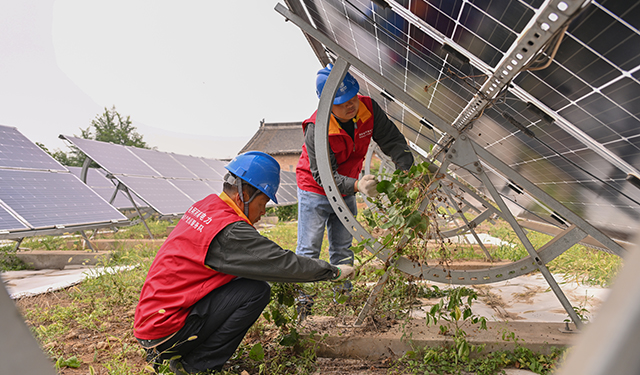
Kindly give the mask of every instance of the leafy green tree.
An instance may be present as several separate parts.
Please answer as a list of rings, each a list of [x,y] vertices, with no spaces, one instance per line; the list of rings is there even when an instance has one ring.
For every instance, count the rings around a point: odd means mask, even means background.
[[[37,146],[38,146],[59,162],[64,165],[75,165],[74,162],[69,159],[69,155],[63,151],[57,149],[53,151],[51,151],[43,144],[39,142],[35,142]]]
[[[150,148],[144,140],[142,135],[137,132],[130,119],[130,116],[126,116],[126,118],[117,112],[115,106],[110,109],[105,108],[105,112],[98,116],[91,122],[91,126],[85,129],[81,129],[82,138],[89,139],[117,144],[142,148]]]
[[[114,105],[111,109],[105,108],[104,112],[98,115],[91,121],[91,125],[85,129],[80,128],[81,134],[81,138],[94,140],[129,146],[149,149],[150,148],[144,140],[142,135],[138,133],[136,127],[133,126],[129,116],[123,116],[117,112]],[[71,150],[67,153],[60,150],[50,151],[42,143],[36,143],[43,149],[63,165],[72,166],[82,166],[87,156],[74,146],[70,146]]]

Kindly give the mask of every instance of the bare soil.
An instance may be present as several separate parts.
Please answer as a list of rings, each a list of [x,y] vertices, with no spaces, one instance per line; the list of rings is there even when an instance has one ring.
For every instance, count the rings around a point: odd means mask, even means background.
[[[64,367],[59,370],[58,374],[71,375],[88,374],[90,365],[94,370],[96,375],[108,374],[108,366],[121,365],[125,362],[131,373],[153,373],[148,369],[144,354],[132,333],[135,306],[123,307],[114,305],[112,313],[104,318],[99,326],[88,328],[80,326],[75,320],[64,321],[69,327],[69,331],[60,337],[56,337],[43,347],[45,351],[67,359],[75,355],[82,363],[79,368]],[[389,360],[372,361],[340,358],[317,358],[317,369],[313,374],[388,374]],[[55,306],[68,307],[74,303],[66,290],[23,298],[16,301],[17,307],[24,315],[26,311],[40,309],[49,309]],[[314,322],[310,320],[303,326],[302,333],[313,330],[320,334],[333,333],[340,329],[341,321],[335,317]],[[259,341],[264,343],[275,339],[276,332],[263,332],[262,336],[258,337],[250,332],[245,339],[245,343],[251,345]],[[244,362],[228,363],[227,368],[233,367],[233,371],[245,375],[259,374],[257,368],[247,367]],[[379,325],[383,330],[391,325],[391,321]],[[26,320],[27,324],[34,328],[33,322]],[[370,330],[376,328],[361,328]]]

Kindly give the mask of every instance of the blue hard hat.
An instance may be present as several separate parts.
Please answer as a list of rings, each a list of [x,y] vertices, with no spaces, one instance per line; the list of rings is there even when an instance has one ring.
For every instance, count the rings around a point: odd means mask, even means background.
[[[337,91],[333,104],[337,105],[345,103],[356,95],[359,90],[359,82],[348,72],[347,72]],[[316,81],[316,91],[318,98],[320,98],[322,91],[333,66],[332,64],[328,64],[326,67],[318,71]]]
[[[268,196],[273,202],[277,204],[276,193],[279,187],[280,181],[280,167],[278,162],[271,156],[263,152],[255,151],[250,151],[238,155],[225,166],[227,170],[256,188],[260,191]]]

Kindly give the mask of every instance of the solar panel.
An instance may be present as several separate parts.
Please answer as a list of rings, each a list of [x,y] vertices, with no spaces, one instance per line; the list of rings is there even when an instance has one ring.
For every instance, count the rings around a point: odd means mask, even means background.
[[[21,222],[16,218],[2,206],[2,202],[0,202],[0,231],[5,230],[15,230],[28,229],[28,227]]]
[[[639,124],[640,84],[637,76],[640,62],[640,34],[636,26],[640,8],[632,1],[600,4],[592,2],[571,22],[548,67],[532,64],[517,74],[512,82],[500,94],[490,91],[485,95],[496,99],[472,121],[463,119],[479,90],[498,67],[511,75],[527,63],[519,46],[525,33],[533,27],[543,27],[533,38],[531,51],[539,49],[535,38],[543,38],[544,27],[557,28],[550,14],[566,18],[563,9],[576,7],[570,2],[552,2],[543,10],[543,2],[501,1],[387,1],[392,7],[384,9],[364,0],[305,0],[304,4],[313,24],[328,37],[447,123],[463,130],[477,143],[595,226],[613,233],[633,233],[639,219],[640,192],[625,180],[627,173],[634,171],[640,157],[640,128]],[[429,114],[383,95],[384,83],[354,66],[351,71],[360,82],[361,92],[374,98],[395,122],[408,139],[427,151],[440,140],[443,131],[433,122],[426,127],[421,118]],[[525,209],[553,223],[549,210],[532,201],[524,205]],[[507,178],[495,167],[491,179],[504,189]],[[331,58],[337,57],[330,46],[327,50]]]
[[[200,200],[211,194],[218,194],[222,192],[220,182],[220,189],[216,190],[206,182],[202,180],[183,180],[175,179],[170,182],[185,193],[192,199],[195,201],[199,201]]]
[[[64,167],[39,147],[30,141],[15,128],[6,126],[0,125],[0,167],[38,169],[65,170]]]
[[[195,201],[186,195],[168,180],[160,178],[153,178],[119,175],[115,177],[128,187],[133,192],[146,202],[152,208],[162,215],[179,215],[184,213]]]
[[[69,173],[53,173],[45,171],[13,170],[0,170],[0,200],[22,217],[34,228],[65,226],[124,220],[124,216],[106,202],[76,177]]]
[[[224,167],[226,163],[215,159],[197,157],[117,145],[67,136],[60,136],[72,143],[121,182],[131,191],[140,197],[144,202],[163,215],[178,215],[183,213],[195,202],[213,193],[219,194],[222,190],[223,176],[228,172]],[[297,197],[295,173],[282,171],[281,176],[282,183],[277,197],[281,205],[297,203]],[[93,182],[88,182],[91,187]]]
[[[69,141],[79,148],[84,153],[99,164],[106,170],[113,174],[122,174],[144,176],[160,176],[160,173],[150,167],[133,153],[129,151],[128,147],[120,145],[97,141],[68,136],[60,136]]]
[[[285,205],[289,205],[297,203],[297,184],[295,178],[295,172],[281,171],[280,176],[280,185],[278,190],[276,194],[276,198],[278,199],[278,205],[282,206]],[[269,202],[270,205],[276,205],[272,203],[274,202]]]
[[[208,180],[212,180],[221,179],[220,175],[214,170],[209,165],[204,158],[195,157],[186,155],[172,154],[174,158],[178,161],[199,178]]]
[[[134,147],[127,147],[132,153],[136,155],[152,168],[159,173],[160,176],[171,178],[193,178],[197,176],[188,170],[185,166],[178,162],[171,154],[154,150],[143,149]]]
[[[86,184],[99,195],[108,202],[109,202],[113,194],[116,189],[116,185],[111,180],[107,178],[103,172],[96,168],[88,168],[86,180],[87,178]],[[124,192],[118,192],[114,200],[111,204],[119,210],[124,210],[133,209],[133,205]],[[67,169],[80,179],[82,168],[78,167],[67,166]],[[133,199],[138,207],[145,207],[148,205],[141,200],[134,194],[132,194]]]
[[[203,158],[202,160],[206,163],[222,178],[226,175],[228,171],[223,167],[227,164],[219,160],[207,158]],[[203,178],[205,177],[201,177],[199,178]]]
[[[588,235],[596,239],[602,249],[622,256],[625,251],[620,245],[636,234],[639,220],[640,193],[630,177],[638,175],[640,79],[640,6],[636,1],[514,0],[483,1],[391,0],[373,2],[362,0],[287,0],[292,11],[278,4],[276,10],[306,33],[320,62],[334,62],[336,73],[329,77],[324,92],[336,92],[340,74],[349,69],[360,83],[360,92],[373,98],[397,125],[406,138],[446,172],[447,183],[468,184],[493,201],[487,202],[477,194],[477,210],[485,221],[493,212],[509,222],[530,256],[507,266],[475,271],[444,270],[399,258],[397,268],[416,277],[465,284],[489,283],[539,269],[576,325],[582,323],[545,264],[554,257],[542,254],[550,250],[557,256]],[[321,177],[329,182],[324,186],[334,210],[344,212],[339,218],[361,238],[373,239],[371,251],[384,260],[390,254],[349,213],[332,180],[329,161],[320,156],[318,163]],[[536,250],[512,213],[520,218],[554,224],[558,229],[555,239]],[[332,99],[328,93],[319,100],[317,132],[325,131]],[[326,146],[326,138],[316,135],[316,149]]]

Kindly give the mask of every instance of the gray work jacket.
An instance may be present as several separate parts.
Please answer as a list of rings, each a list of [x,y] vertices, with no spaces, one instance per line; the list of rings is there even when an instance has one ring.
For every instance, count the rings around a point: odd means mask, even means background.
[[[211,242],[204,263],[216,271],[249,279],[279,282],[309,282],[335,279],[340,273],[338,268],[324,261],[296,255],[294,252],[281,248],[278,244],[263,236],[252,226],[243,221],[230,224],[217,234]]]

